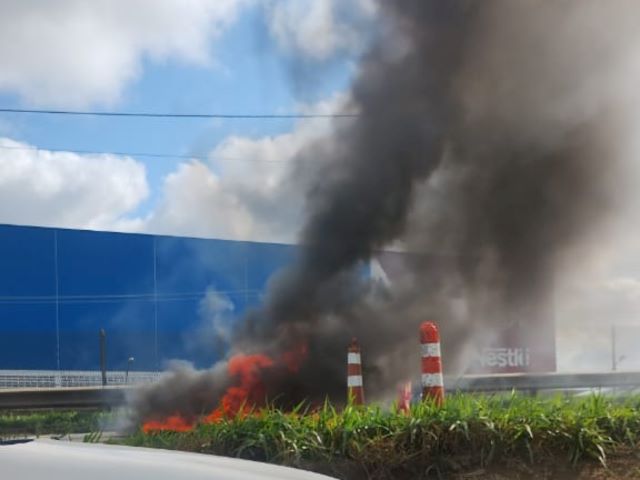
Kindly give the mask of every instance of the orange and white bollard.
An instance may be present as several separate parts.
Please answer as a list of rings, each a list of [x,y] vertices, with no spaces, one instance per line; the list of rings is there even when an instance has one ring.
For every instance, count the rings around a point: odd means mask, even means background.
[[[353,338],[348,348],[347,385],[348,402],[349,402],[353,405],[364,405],[364,397],[363,382],[361,362],[361,351],[357,339]]]
[[[444,397],[444,386],[443,381],[439,333],[436,324],[432,322],[424,322],[420,327],[421,348],[422,358],[422,400],[431,399],[439,406],[443,405]]]

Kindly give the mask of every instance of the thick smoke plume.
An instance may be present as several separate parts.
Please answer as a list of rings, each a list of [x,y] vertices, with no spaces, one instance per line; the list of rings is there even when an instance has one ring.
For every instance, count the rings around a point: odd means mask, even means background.
[[[178,413],[189,419],[208,413],[216,408],[230,383],[228,378],[226,362],[220,362],[211,369],[205,372],[195,371],[189,364],[178,362],[170,366],[171,371],[163,381],[147,388],[142,395],[135,395],[131,398],[130,403],[135,412],[136,420],[146,420],[150,419],[161,420]]]
[[[310,147],[301,156],[297,175],[307,175],[305,165],[314,164],[314,178],[306,199],[307,217],[300,236],[301,250],[296,263],[273,278],[263,307],[245,317],[232,342],[235,352],[262,352],[277,358],[298,351],[298,371],[270,367],[264,370],[266,394],[286,404],[302,400],[345,399],[345,348],[352,335],[361,340],[369,398],[381,395],[418,369],[407,359],[416,358],[418,321],[433,318],[440,322],[451,361],[461,358],[468,339],[480,331],[492,333],[515,322],[528,322],[532,332],[539,317],[550,313],[539,303],[551,289],[563,252],[598,228],[616,203],[615,187],[632,103],[631,96],[640,75],[638,17],[640,6],[634,1],[563,0],[559,2],[498,0],[391,0],[380,2],[381,31],[362,61],[351,91],[352,106],[361,115],[350,123],[337,123],[332,138]],[[404,242],[406,274],[390,292],[365,279],[359,268],[397,240]],[[180,411],[182,399],[177,397],[162,409]],[[164,391],[161,384],[144,401]],[[201,391],[187,386],[184,391]]]

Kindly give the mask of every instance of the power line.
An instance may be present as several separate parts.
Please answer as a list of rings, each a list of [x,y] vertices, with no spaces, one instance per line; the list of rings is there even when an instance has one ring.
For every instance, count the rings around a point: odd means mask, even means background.
[[[271,159],[267,159],[231,157],[192,155],[141,152],[111,151],[86,150],[82,149],[60,149],[41,147],[18,146],[4,145],[0,145],[0,150],[31,151],[39,151],[57,153],[72,153],[80,155],[112,155],[117,156],[159,158],[175,159],[196,160],[207,161],[211,160],[234,161],[248,161],[271,162],[285,162],[289,160]]]
[[[324,114],[318,113],[302,114],[298,113],[288,114],[235,114],[205,113],[201,114],[195,113],[165,113],[143,112],[116,112],[94,111],[49,110],[32,109],[0,108],[0,113],[52,115],[89,116],[112,117],[164,118],[181,119],[327,119],[354,118],[360,115],[353,113],[334,113]]]
[[[258,295],[263,292],[258,289],[232,289],[230,290],[212,290],[185,292],[151,293],[117,294],[68,295],[28,295],[18,296],[14,295],[4,296],[0,296],[0,304],[50,304],[58,301],[63,304],[106,303],[132,301],[150,301],[156,298],[160,301],[184,301],[197,299],[201,299],[211,292],[228,296],[241,295]]]

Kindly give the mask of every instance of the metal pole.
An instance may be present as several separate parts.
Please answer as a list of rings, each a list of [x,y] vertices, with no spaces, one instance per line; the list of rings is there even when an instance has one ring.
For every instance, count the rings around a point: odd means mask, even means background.
[[[612,371],[616,371],[617,369],[617,363],[616,342],[616,332],[615,325],[611,325],[611,341],[612,363]]]
[[[102,385],[105,386],[107,385],[106,360],[106,333],[104,329],[100,329],[100,364],[102,379]]]
[[[128,379],[130,367],[134,360],[134,357],[129,357],[127,362],[127,366],[125,378],[125,384],[128,384]]]

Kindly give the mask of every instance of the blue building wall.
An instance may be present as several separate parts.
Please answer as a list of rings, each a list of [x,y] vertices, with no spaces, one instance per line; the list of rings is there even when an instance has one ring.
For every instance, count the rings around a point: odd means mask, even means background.
[[[134,370],[156,370],[172,359],[186,359],[200,366],[208,366],[223,354],[225,328],[237,320],[248,307],[258,305],[270,275],[290,262],[296,254],[296,247],[289,245],[183,238],[175,237],[0,225],[0,369],[30,369],[93,370],[99,368],[99,329],[106,329],[108,369],[124,369],[129,356],[135,357]]]

